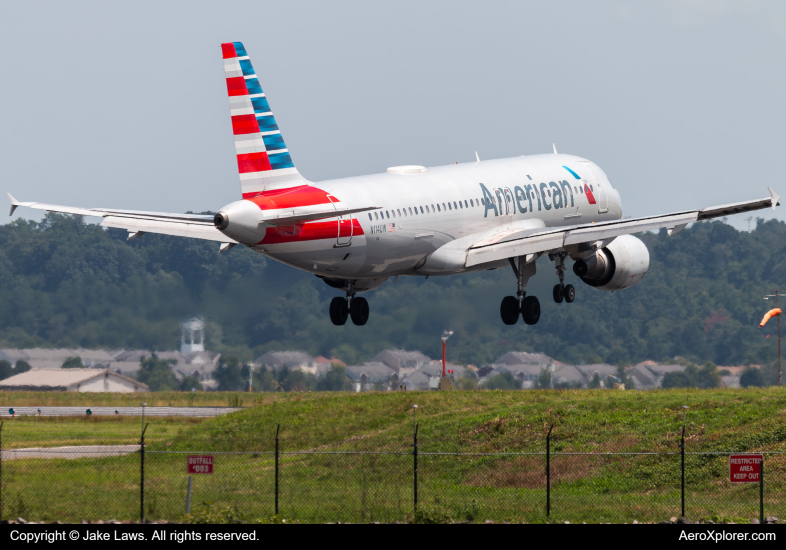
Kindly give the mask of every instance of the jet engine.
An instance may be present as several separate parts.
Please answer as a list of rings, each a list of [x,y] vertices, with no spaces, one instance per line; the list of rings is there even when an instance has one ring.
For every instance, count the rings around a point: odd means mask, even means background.
[[[601,290],[612,291],[629,288],[640,282],[647,271],[649,266],[649,254],[646,245],[638,238],[628,235],[616,237],[608,246],[597,250],[582,259],[576,260],[573,265],[573,271],[585,283]]]

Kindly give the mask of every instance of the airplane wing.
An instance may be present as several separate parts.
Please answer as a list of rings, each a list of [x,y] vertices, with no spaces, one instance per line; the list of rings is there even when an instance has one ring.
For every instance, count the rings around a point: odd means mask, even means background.
[[[129,233],[129,240],[147,233],[154,233],[195,238],[233,244],[238,244],[235,240],[223,234],[215,227],[212,215],[153,212],[96,208],[88,209],[32,202],[20,202],[8,193],[11,204],[10,215],[20,206],[54,212],[104,218],[100,225],[107,227],[126,229]],[[295,211],[280,213],[274,218],[265,218],[261,211],[260,222],[269,225],[290,225],[314,220],[330,218],[378,209],[380,207],[365,207],[350,209],[335,209],[317,212],[302,213]]]
[[[472,245],[468,250],[466,263],[467,267],[489,262],[561,249],[567,246],[585,243],[599,243],[599,246],[605,246],[618,236],[628,234],[667,228],[669,237],[681,231],[690,223],[740,213],[778,206],[780,197],[769,187],[770,197],[758,200],[711,207],[700,210],[689,211],[658,216],[574,225],[546,229],[542,228],[517,230],[513,229],[494,234]]]

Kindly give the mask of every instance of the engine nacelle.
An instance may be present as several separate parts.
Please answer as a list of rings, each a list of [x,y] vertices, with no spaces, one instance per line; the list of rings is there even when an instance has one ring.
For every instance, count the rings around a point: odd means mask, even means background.
[[[624,235],[618,237],[606,247],[598,250],[588,257],[575,261],[573,265],[573,271],[584,282],[589,285],[602,290],[613,291],[629,288],[640,282],[647,271],[649,266],[649,253],[645,244],[639,239],[630,235]]]

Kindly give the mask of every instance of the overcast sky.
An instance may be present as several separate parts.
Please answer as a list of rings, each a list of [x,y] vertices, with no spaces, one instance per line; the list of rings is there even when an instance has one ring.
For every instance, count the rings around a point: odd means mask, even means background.
[[[86,2],[3,2],[0,6],[0,183],[19,200],[90,207],[108,207],[162,211],[215,210],[240,196],[219,44],[228,41],[244,42],[297,167],[311,181],[385,171],[388,166],[407,164],[437,165],[472,160],[476,149],[482,160],[550,151],[554,142],[560,152],[581,155],[599,163],[622,194],[624,215],[639,216],[763,197],[769,185],[786,198],[786,180],[781,176],[786,144],[784,116],[786,2],[672,0],[656,2],[479,1],[356,2],[352,1]],[[741,214],[728,220],[740,229],[748,225]],[[20,208],[17,215],[38,219],[37,212]],[[786,199],[776,216],[786,220]]]

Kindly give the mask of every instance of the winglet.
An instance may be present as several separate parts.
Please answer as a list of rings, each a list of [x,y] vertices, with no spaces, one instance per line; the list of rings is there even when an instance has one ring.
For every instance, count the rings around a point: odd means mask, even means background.
[[[7,193],[8,196],[11,204],[10,209],[9,216],[12,216],[13,214],[16,209],[20,204],[10,193]]]
[[[480,161],[479,156],[477,152],[477,151],[475,152],[476,158],[476,163],[479,163]]]
[[[771,195],[772,206],[773,212],[779,203],[779,201],[780,197],[769,187],[768,188],[768,189]]]
[[[556,146],[554,143],[553,146],[554,155],[555,155],[559,154],[557,152]]]

